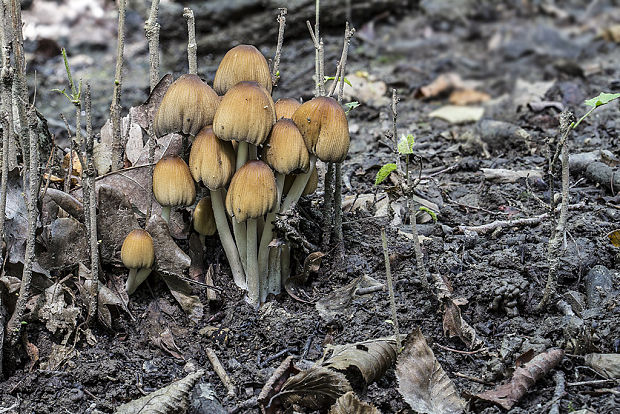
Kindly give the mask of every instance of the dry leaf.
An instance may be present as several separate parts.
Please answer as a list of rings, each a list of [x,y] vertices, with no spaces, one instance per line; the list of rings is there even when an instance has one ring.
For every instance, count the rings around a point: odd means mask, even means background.
[[[328,347],[332,349],[332,355],[327,361],[323,362],[322,366],[331,369],[346,372],[347,377],[352,384],[359,384],[361,379],[367,384],[371,384],[382,376],[393,365],[397,357],[396,340],[394,336],[379,338],[350,344]]]
[[[489,101],[492,98],[487,93],[481,92],[474,89],[463,89],[454,91],[450,94],[449,101],[451,104],[458,105],[465,105],[481,103]]]
[[[403,352],[399,355],[396,367],[396,376],[398,380],[400,393],[412,409],[420,413],[435,414],[445,414],[460,413],[464,411],[466,403],[459,395],[453,383],[443,370],[426,341],[419,327],[407,337]]]
[[[117,407],[115,413],[120,414],[167,414],[182,413],[186,412],[189,407],[189,399],[191,392],[195,385],[201,378],[204,374],[204,370],[200,370],[184,378],[156,391],[138,399]]]
[[[604,376],[611,379],[616,378],[620,378],[620,354],[589,354],[585,356],[585,363],[599,373]]]
[[[316,366],[301,372],[287,380],[280,391],[277,395],[285,406],[289,406],[295,404],[300,405],[310,410],[319,410],[327,408],[331,405],[342,395],[349,391],[352,391],[351,386],[343,374],[331,370],[320,366]]]
[[[514,371],[512,378],[509,383],[501,385],[492,390],[487,391],[476,395],[477,398],[494,403],[509,411],[527,392],[536,382],[547,374],[557,366],[564,356],[564,351],[559,349],[553,349],[544,352],[534,357],[531,361]]]
[[[373,405],[361,402],[353,392],[348,392],[340,397],[336,402],[330,409],[328,414],[381,414],[379,410],[375,407]]]
[[[475,122],[481,119],[484,113],[484,108],[476,106],[467,106],[447,105],[437,109],[429,114],[430,117],[436,117],[444,120],[452,124],[460,124],[464,123]]]

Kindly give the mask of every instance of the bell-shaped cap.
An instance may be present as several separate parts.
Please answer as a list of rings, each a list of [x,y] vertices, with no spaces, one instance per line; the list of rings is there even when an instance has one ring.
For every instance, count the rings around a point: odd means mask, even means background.
[[[215,234],[217,230],[214,214],[210,197],[203,197],[197,204],[194,210],[193,217],[193,227],[195,231],[201,235],[207,236],[211,236]]]
[[[240,82],[228,91],[222,100],[215,114],[213,125],[213,131],[218,138],[228,141],[234,140],[247,142],[254,145],[260,145],[265,141],[275,121],[275,110],[273,101],[266,89],[255,82]]]
[[[133,229],[126,237],[122,245],[121,252],[121,258],[124,266],[130,269],[148,269],[152,267],[154,262],[154,248],[153,241],[150,235],[147,231],[140,229]]]
[[[211,126],[206,126],[196,136],[192,145],[189,158],[189,167],[194,180],[198,182],[202,181],[207,188],[214,191],[224,187],[228,184],[235,171],[235,152],[231,142],[218,139],[213,132]]]
[[[154,119],[154,130],[157,137],[172,133],[182,133],[194,136],[206,125],[211,124],[220,99],[210,86],[203,82],[197,75],[185,74],[175,81],[167,90],[161,102]]]
[[[316,168],[314,168],[310,176],[302,193],[302,197],[303,196],[309,195],[315,192],[318,186],[318,182],[319,178],[318,176],[318,172]],[[283,189],[283,193],[287,194],[295,181],[296,175],[286,175],[285,181]]]
[[[277,189],[275,177],[270,167],[262,161],[252,160],[243,165],[234,175],[229,186],[226,198],[226,207],[228,214],[238,222],[243,222],[248,219],[261,217],[273,209],[277,201]]]
[[[272,91],[272,81],[271,74],[266,59],[258,49],[251,45],[237,45],[226,53],[217,69],[214,80],[214,89],[218,94],[223,95],[227,93],[233,86],[242,81],[252,81],[256,82],[265,88],[270,95]]]
[[[153,192],[159,204],[166,207],[183,206],[189,206],[194,203],[196,194],[195,189],[195,184],[187,164],[179,156],[171,156],[160,159],[157,163],[153,171]]]
[[[300,131],[303,137],[309,152],[315,155],[321,160],[325,162],[342,162],[346,157],[350,143],[350,139],[346,115],[340,104],[334,98],[321,96],[304,103],[295,111],[292,118]]]
[[[283,118],[292,119],[293,114],[296,110],[301,104],[300,102],[292,98],[282,98],[275,102],[275,106],[276,118],[278,120]]]
[[[283,174],[300,173],[307,172],[309,167],[309,154],[302,136],[298,129],[292,120],[288,119],[280,119],[274,125],[263,149],[263,160],[272,168],[276,171]]]

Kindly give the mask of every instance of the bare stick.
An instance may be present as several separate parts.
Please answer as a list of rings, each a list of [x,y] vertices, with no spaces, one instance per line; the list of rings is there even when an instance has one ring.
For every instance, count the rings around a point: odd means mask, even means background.
[[[284,31],[286,26],[286,22],[287,8],[279,8],[279,14],[277,18],[277,21],[279,25],[278,36],[276,50],[273,63],[272,74],[272,84],[275,86],[279,80],[280,76],[279,72],[279,68],[281,56],[281,52],[283,43]]]
[[[149,69],[150,88],[151,93],[159,81],[159,38],[160,26],[158,22],[159,0],[152,0],[149,17],[144,26],[146,38],[148,39],[150,71]]]
[[[208,358],[212,365],[215,372],[218,376],[227,390],[229,397],[235,397],[236,395],[235,387],[232,382],[218,358],[214,350],[209,347],[205,348],[205,352]]]
[[[14,88],[14,94],[13,101],[17,107],[21,133],[17,135],[18,141],[22,150],[25,169],[28,168],[27,161],[29,157],[28,153],[29,147],[27,139],[29,133],[28,118],[26,107],[28,100],[28,92],[26,78],[26,64],[23,43],[23,34],[22,29],[23,25],[21,13],[21,4],[19,0],[11,0],[10,8],[13,36],[13,48],[15,69]]]
[[[385,228],[383,226],[381,229],[381,234],[384,257],[386,272],[386,276],[389,296],[390,302],[390,308],[392,315],[396,340],[397,348],[399,353],[401,349],[401,343],[399,331],[399,327],[396,310],[395,299],[389,257],[387,241]]]
[[[121,130],[121,107],[120,102],[122,86],[122,76],[124,45],[124,30],[125,22],[126,0],[118,0],[118,27],[117,50],[117,56],[115,74],[113,97],[110,109],[113,133],[112,152],[112,171],[120,170],[123,166],[124,162],[123,155],[123,146]]]
[[[27,204],[28,216],[28,231],[26,243],[25,259],[19,294],[15,307],[14,312],[7,325],[7,329],[9,344],[13,347],[16,345],[20,337],[23,316],[30,294],[30,290],[32,278],[32,270],[35,259],[35,240],[37,224],[38,208],[39,172],[38,163],[39,159],[38,148],[38,136],[35,129],[37,124],[36,108],[32,107],[28,112],[29,126],[29,187]]]
[[[186,19],[188,28],[188,55],[189,73],[192,74],[197,75],[197,54],[196,56],[197,47],[195,35],[195,23],[194,14],[191,9],[186,7],[183,12],[183,17]]]

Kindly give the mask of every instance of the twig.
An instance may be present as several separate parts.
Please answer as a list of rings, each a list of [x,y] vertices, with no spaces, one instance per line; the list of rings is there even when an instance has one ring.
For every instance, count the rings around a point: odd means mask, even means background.
[[[272,84],[275,86],[279,80],[280,76],[279,72],[279,68],[285,28],[286,26],[286,22],[287,8],[279,8],[279,14],[277,18],[277,21],[279,25],[277,42],[275,55],[274,57],[272,71]]]
[[[94,143],[94,137],[92,126],[91,91],[89,82],[87,84],[84,100],[86,115],[86,126],[87,134],[85,142],[85,150],[86,164],[83,169],[83,181],[87,188],[87,192],[83,192],[85,218],[88,222],[87,229],[89,244],[91,264],[91,268],[90,279],[86,285],[90,300],[88,317],[87,321],[91,322],[96,320],[96,315],[98,302],[99,280],[99,258],[97,228],[97,217],[95,184],[96,172],[93,155]]]
[[[188,28],[188,47],[187,45],[188,55],[189,73],[192,74],[197,75],[197,60],[196,51],[197,49],[195,33],[195,22],[194,15],[193,11],[189,8],[185,7],[183,11],[183,17],[186,19]]]
[[[124,45],[124,30],[125,22],[126,0],[118,0],[118,27],[117,50],[113,98],[110,108],[113,134],[112,149],[112,171],[116,171],[122,168],[124,163],[123,156],[123,146],[121,130],[121,106],[120,102],[122,86],[122,76]]]
[[[229,397],[235,397],[236,393],[235,388],[230,379],[224,368],[218,358],[213,349],[208,347],[204,349],[208,358],[212,365],[214,370],[220,379],[227,390]]]
[[[151,93],[159,81],[159,38],[160,26],[158,22],[158,13],[160,0],[152,0],[149,16],[144,26],[145,31],[145,35],[148,41],[149,53],[149,59],[150,67],[149,71],[150,87]]]
[[[392,315],[397,348],[397,352],[401,352],[401,343],[399,331],[399,327],[396,310],[395,299],[393,287],[392,275],[391,273],[389,255],[385,228],[382,226],[381,231],[382,244],[384,257],[386,272],[386,276],[389,295],[390,304],[390,308]]]
[[[29,298],[32,275],[33,264],[35,260],[35,240],[37,224],[38,208],[39,172],[38,164],[39,160],[38,147],[38,136],[35,129],[37,122],[36,112],[33,106],[28,112],[29,128],[29,195],[27,203],[28,217],[28,231],[26,243],[25,259],[19,294],[14,311],[7,325],[7,329],[9,344],[13,347],[16,345],[20,337],[23,315]]]

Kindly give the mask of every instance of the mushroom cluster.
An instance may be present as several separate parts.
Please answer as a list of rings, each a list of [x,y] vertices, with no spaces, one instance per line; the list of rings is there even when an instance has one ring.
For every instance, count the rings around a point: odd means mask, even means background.
[[[274,102],[271,95],[273,87],[271,74],[266,60],[258,49],[250,45],[239,45],[227,52],[217,69],[212,88],[195,75],[182,75],[168,88],[154,117],[154,130],[157,137],[172,133],[181,133],[191,144],[189,155],[184,161],[185,153],[158,160],[153,173],[153,192],[162,209],[162,217],[168,222],[171,208],[194,205],[196,197],[195,181],[210,192],[196,204],[193,215],[193,228],[203,240],[217,231],[230,265],[235,283],[247,292],[247,301],[257,308],[270,293],[278,294],[288,275],[289,247],[284,239],[274,244],[274,219],[294,207],[301,195],[309,194],[317,188],[318,176],[315,166],[317,159],[327,162],[341,162],[346,156],[350,144],[347,120],[341,105],[331,97],[318,97],[302,104],[298,100],[287,98]],[[133,290],[145,271],[132,270],[132,281],[127,288]],[[151,268],[148,263],[129,263],[132,269]]]

